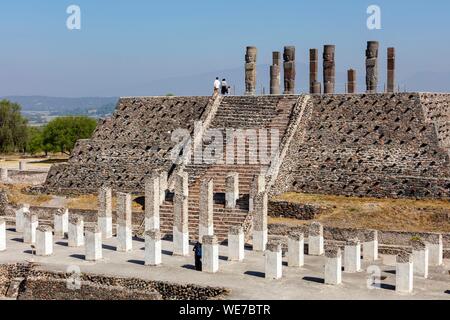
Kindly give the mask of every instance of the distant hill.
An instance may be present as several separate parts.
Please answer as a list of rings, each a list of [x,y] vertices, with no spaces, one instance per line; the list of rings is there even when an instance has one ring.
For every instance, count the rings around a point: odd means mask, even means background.
[[[100,116],[112,113],[119,98],[113,97],[96,97],[74,98],[53,97],[39,96],[5,96],[0,99],[6,99],[21,105],[23,113],[44,112],[52,116],[65,115],[89,115]]]

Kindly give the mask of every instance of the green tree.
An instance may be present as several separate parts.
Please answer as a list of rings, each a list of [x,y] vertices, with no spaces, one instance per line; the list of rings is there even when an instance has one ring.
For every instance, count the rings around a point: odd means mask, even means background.
[[[13,103],[7,100],[0,100],[0,152],[7,152],[24,151],[27,143],[27,120],[20,114],[21,108],[19,104]]]
[[[69,116],[67,117],[59,117],[54,119],[45,126],[42,135],[42,144],[44,151],[49,152],[49,151],[58,152],[69,154],[73,149],[77,140],[82,139],[87,139],[91,137],[94,130],[95,130],[97,122],[91,118],[83,116]]]
[[[33,154],[39,153],[44,151],[43,140],[43,128],[41,127],[33,127],[29,126],[28,129],[28,137],[26,149],[27,152]]]

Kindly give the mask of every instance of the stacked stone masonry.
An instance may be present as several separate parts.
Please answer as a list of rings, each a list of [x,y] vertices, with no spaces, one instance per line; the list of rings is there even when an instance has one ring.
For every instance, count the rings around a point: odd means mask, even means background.
[[[194,134],[194,122],[210,119],[206,129],[230,130],[245,129],[256,130],[257,138],[261,137],[261,129],[278,129],[282,154],[276,174],[266,180],[276,181],[268,187],[271,195],[289,191],[357,196],[429,198],[448,198],[450,194],[450,94],[389,93],[383,94],[313,95],[230,96],[213,99],[209,97],[178,97],[124,98],[119,101],[116,112],[111,118],[101,121],[91,140],[79,140],[68,163],[53,166],[43,187],[46,192],[75,194],[96,193],[101,186],[108,185],[116,192],[127,192],[143,196],[145,180],[155,169],[168,171],[170,181],[176,172],[183,170],[189,174],[189,232],[192,239],[198,237],[200,180],[213,178],[214,184],[214,232],[221,241],[226,238],[230,226],[241,226],[249,217],[248,198],[254,176],[267,172],[273,163],[273,154],[268,154],[269,162],[249,163],[251,151],[250,139],[239,141],[232,147],[236,153],[238,144],[245,150],[244,163],[224,164],[206,155],[201,163],[173,164],[169,156],[176,144],[170,137],[175,129],[185,129]],[[235,208],[224,208],[225,178],[230,173],[239,173],[239,198]],[[173,222],[173,198],[169,192],[160,209],[162,234],[171,234]],[[212,144],[212,138],[203,133],[203,152]],[[227,136],[223,135],[224,155],[227,147]],[[267,137],[268,151],[272,147],[270,133]],[[305,102],[306,107],[298,114],[298,107]],[[215,159],[225,160],[225,155],[217,157],[215,153]],[[261,155],[259,144],[254,153]],[[217,109],[212,108],[215,102],[219,105]],[[286,139],[292,133],[292,139]]]

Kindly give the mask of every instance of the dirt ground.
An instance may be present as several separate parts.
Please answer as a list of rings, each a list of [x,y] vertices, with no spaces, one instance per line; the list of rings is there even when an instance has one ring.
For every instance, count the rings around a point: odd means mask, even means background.
[[[361,198],[340,196],[314,195],[295,193],[286,193],[274,199],[279,200],[302,203],[318,204],[329,208],[316,219],[325,225],[344,228],[367,228],[390,231],[433,232],[450,232],[450,201],[440,200],[425,200],[391,199]],[[270,218],[270,223],[275,223],[304,224],[309,222],[292,219],[276,218]]]

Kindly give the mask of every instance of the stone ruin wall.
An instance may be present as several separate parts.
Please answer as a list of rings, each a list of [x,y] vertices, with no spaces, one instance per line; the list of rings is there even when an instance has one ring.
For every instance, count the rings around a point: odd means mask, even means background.
[[[192,133],[195,121],[203,119],[212,102],[211,97],[152,97],[150,98],[122,98],[118,103],[116,111],[112,117],[104,120],[98,125],[91,139],[78,141],[68,163],[52,166],[43,189],[48,192],[76,194],[80,193],[95,193],[102,184],[107,183],[125,192],[133,192],[144,189],[144,179],[155,169],[172,171],[171,151],[176,144],[170,140],[172,132],[177,129],[185,129]]]
[[[311,95],[280,168],[279,173],[272,190],[276,194],[288,191],[356,196],[430,198],[448,198],[450,194],[450,164],[449,160],[450,136],[450,94],[397,93],[388,94]],[[175,143],[171,142],[170,132],[182,127],[192,132],[195,120],[204,120],[210,112],[213,101],[210,97],[157,97],[153,98],[122,98],[113,117],[99,124],[92,139],[79,141],[68,163],[52,167],[44,187],[46,192],[67,193],[96,193],[101,184],[108,183],[125,192],[136,192],[143,189],[144,180],[154,168],[170,171],[175,169],[169,156]],[[261,97],[229,97],[222,101],[211,125],[220,122],[222,104],[237,102],[255,106],[255,113],[259,110],[255,104]]]
[[[450,174],[449,147],[450,95],[438,94],[400,93],[402,94],[352,95],[336,95],[314,96],[280,169],[280,173],[273,189],[277,193],[289,191],[297,192],[354,196],[440,198],[448,199],[450,195]]]

